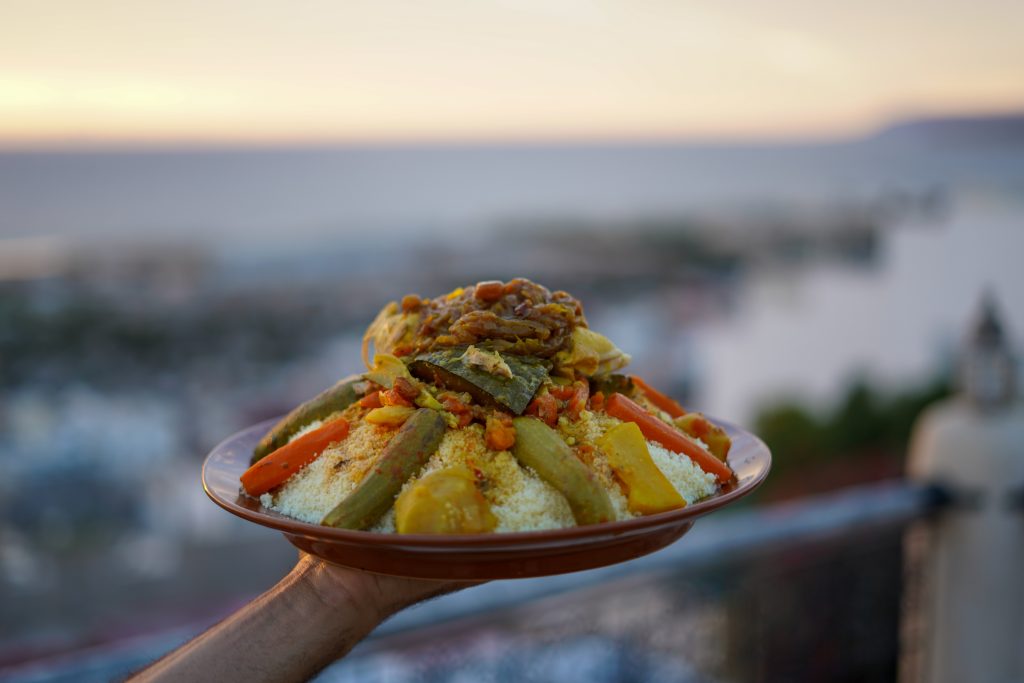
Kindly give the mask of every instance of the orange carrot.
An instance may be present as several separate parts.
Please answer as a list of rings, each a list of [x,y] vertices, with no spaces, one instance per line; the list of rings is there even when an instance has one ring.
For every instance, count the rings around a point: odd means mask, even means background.
[[[528,415],[536,416],[549,426],[554,427],[557,422],[559,406],[557,399],[549,393],[544,393],[535,397],[528,406],[525,412]]]
[[[581,412],[587,405],[589,397],[589,384],[584,381],[576,381],[572,386],[573,391],[567,405],[567,412],[571,420],[578,420]]]
[[[667,413],[673,418],[685,415],[686,411],[677,401],[655,389],[638,376],[632,375],[631,379],[635,385],[639,387],[648,400],[660,409]]]
[[[380,401],[383,406],[395,406],[412,407],[413,403],[404,396],[396,389],[391,389],[380,392]]]
[[[457,421],[457,427],[460,429],[468,425],[473,419],[471,406],[464,403],[457,397],[450,393],[446,392],[439,395],[439,399],[445,410],[454,415]]]
[[[516,434],[511,415],[496,411],[486,418],[485,435],[485,443],[490,450],[501,451],[510,449],[515,443]]]
[[[241,483],[248,494],[255,497],[267,492],[285,482],[297,471],[317,458],[330,444],[343,440],[348,435],[349,425],[345,419],[338,418],[286,444],[255,463],[240,477]]]
[[[642,407],[622,394],[614,393],[606,401],[606,413],[627,422],[636,422],[646,439],[659,443],[668,450],[688,456],[704,471],[715,475],[720,483],[726,483],[734,477],[729,467],[702,448],[695,442],[678,430],[649,413]]]
[[[549,387],[549,393],[557,398],[561,400],[567,400],[571,398],[574,390],[572,385],[557,385]]]
[[[357,402],[361,407],[370,408],[378,408],[382,406],[380,397],[381,391],[373,391],[362,398]]]

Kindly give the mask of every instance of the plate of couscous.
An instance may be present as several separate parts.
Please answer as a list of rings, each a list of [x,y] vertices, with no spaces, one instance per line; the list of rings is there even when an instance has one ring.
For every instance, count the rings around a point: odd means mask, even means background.
[[[570,295],[521,279],[482,282],[430,299],[412,295],[386,305],[366,330],[363,355],[367,371],[341,380],[281,418],[255,425],[228,438],[211,452],[203,466],[203,487],[215,502],[240,517],[279,530],[298,548],[335,563],[370,571],[414,577],[466,580],[536,576],[574,571],[625,561],[657,550],[684,535],[698,517],[748,494],[763,481],[770,467],[770,452],[757,437],[731,424],[686,409],[643,378],[625,373],[631,357],[587,324],[581,303]]]

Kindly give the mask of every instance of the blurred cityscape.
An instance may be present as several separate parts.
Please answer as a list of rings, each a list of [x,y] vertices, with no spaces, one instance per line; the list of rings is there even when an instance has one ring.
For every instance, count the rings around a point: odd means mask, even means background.
[[[206,500],[199,484],[199,468],[210,447],[241,427],[278,414],[359,367],[362,330],[384,303],[410,291],[432,296],[477,280],[526,276],[582,299],[590,322],[634,356],[634,370],[692,406],[757,429],[776,453],[775,471],[759,498],[777,500],[900,475],[909,427],[923,406],[949,391],[963,333],[984,291],[993,292],[1016,339],[1024,328],[1024,117],[907,123],[862,140],[793,145],[433,147],[142,153],[0,153],[0,602],[0,667],[210,620],[276,581],[295,556],[280,536],[234,519]],[[647,673],[636,680],[691,680],[688,673],[626,647],[620,655]],[[603,647],[586,633],[570,641],[583,653]],[[487,666],[501,670],[505,650],[494,650]],[[547,658],[543,639],[530,645],[541,663]],[[710,623],[729,612],[706,607]]]

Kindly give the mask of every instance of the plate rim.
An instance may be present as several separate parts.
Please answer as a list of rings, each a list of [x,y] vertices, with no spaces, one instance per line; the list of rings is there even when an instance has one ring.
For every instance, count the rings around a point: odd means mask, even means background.
[[[235,502],[241,493],[232,501],[213,491],[207,474],[210,466],[230,445],[247,437],[252,433],[268,429],[280,418],[273,418],[253,424],[234,433],[221,441],[204,458],[201,471],[201,480],[204,491],[211,500],[226,511],[246,520],[290,535],[343,544],[400,546],[419,549],[485,550],[492,546],[500,546],[499,550],[508,550],[515,546],[529,547],[533,545],[572,545],[592,539],[638,534],[652,528],[692,521],[748,495],[762,484],[771,470],[772,458],[770,449],[758,436],[728,421],[708,416],[712,421],[724,427],[733,438],[739,435],[752,440],[755,450],[762,453],[765,465],[748,480],[737,484],[732,489],[680,509],[609,522],[555,529],[456,535],[452,534],[405,534],[341,529],[315,524],[292,518],[266,508],[255,499],[260,509],[251,509]]]

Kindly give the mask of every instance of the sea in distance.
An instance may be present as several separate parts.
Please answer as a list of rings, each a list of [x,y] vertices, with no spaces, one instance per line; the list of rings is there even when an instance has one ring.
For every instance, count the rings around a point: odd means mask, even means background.
[[[293,148],[0,152],[0,245],[13,246],[40,239],[117,246],[142,242],[198,244],[216,254],[225,268],[256,268],[267,274],[281,258],[316,270],[338,267],[322,254],[349,245],[371,255],[350,266],[374,272],[373,254],[426,242],[489,244],[500,250],[503,240],[515,240],[518,227],[554,221],[591,222],[615,229],[637,220],[678,216],[744,216],[750,230],[761,229],[750,217],[875,201],[893,194],[940,195],[948,205],[941,215],[907,220],[888,229],[872,269],[849,269],[830,264],[759,271],[744,280],[732,316],[708,320],[687,331],[681,345],[701,379],[700,401],[718,413],[746,420],[764,398],[790,389],[815,397],[833,392],[840,383],[861,370],[894,380],[922,377],[949,360],[986,287],[995,292],[1011,331],[1024,336],[1024,142],[1019,134],[993,138],[979,125],[937,137],[910,125],[856,140],[758,144],[571,144],[355,146]],[[657,314],[639,304],[615,319],[601,321],[641,358],[657,342],[638,329]]]

